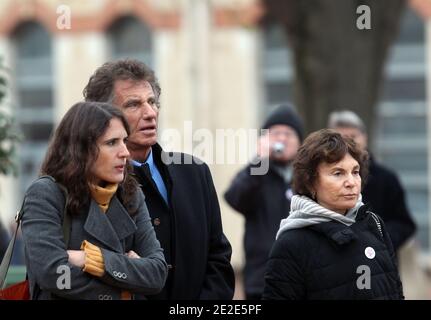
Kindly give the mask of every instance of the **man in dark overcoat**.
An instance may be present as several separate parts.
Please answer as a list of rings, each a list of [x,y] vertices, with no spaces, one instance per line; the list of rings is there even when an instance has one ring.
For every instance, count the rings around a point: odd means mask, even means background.
[[[145,297],[151,299],[232,299],[234,292],[234,272],[230,262],[232,250],[229,242],[223,232],[219,203],[209,168],[206,164],[189,155],[180,153],[165,153],[157,142],[157,130],[161,89],[153,71],[145,64],[137,60],[126,59],[105,63],[92,75],[84,91],[86,101],[96,101],[109,102],[123,111],[131,127],[131,133],[128,138],[127,145],[131,155],[134,173],[145,195],[148,208],[157,237],[161,244],[169,270],[166,286],[159,295]]]

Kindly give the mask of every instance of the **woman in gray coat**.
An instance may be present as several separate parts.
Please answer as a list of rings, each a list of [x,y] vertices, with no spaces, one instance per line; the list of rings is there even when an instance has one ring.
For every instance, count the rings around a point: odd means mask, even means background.
[[[150,220],[144,197],[133,178],[127,174],[129,153],[125,144],[129,131],[127,122],[119,110],[106,103],[84,102],[75,104],[64,116],[52,139],[41,170],[41,177],[30,186],[26,193],[22,228],[28,277],[30,284],[32,299],[132,299],[134,294],[156,294],[163,288],[167,275],[167,265]]]

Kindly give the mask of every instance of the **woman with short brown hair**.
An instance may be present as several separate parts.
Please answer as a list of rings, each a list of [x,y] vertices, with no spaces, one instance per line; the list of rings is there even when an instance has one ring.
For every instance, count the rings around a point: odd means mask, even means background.
[[[394,251],[389,236],[381,219],[364,205],[361,200],[361,187],[366,174],[367,154],[356,146],[352,139],[344,138],[333,130],[324,129],[313,133],[304,141],[293,164],[294,169],[293,184],[295,195],[292,199],[290,215],[281,222],[276,241],[272,249],[267,266],[263,299],[309,299],[330,300],[347,299],[351,300],[362,299],[403,299],[403,290],[396,263]]]

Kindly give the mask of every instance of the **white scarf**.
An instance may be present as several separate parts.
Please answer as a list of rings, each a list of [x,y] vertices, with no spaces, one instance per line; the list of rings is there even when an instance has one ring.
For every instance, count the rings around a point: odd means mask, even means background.
[[[355,221],[358,209],[363,205],[361,193],[356,204],[353,208],[352,208],[344,215],[325,208],[306,196],[294,195],[291,200],[291,208],[289,216],[285,219],[281,220],[280,227],[276,235],[276,239],[286,230],[302,228],[304,227],[334,220],[344,224],[348,226],[352,225]]]

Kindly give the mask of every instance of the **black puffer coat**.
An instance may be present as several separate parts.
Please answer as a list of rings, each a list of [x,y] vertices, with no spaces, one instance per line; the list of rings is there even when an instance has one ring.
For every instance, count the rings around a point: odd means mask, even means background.
[[[392,244],[384,225],[378,217],[367,210],[367,206],[362,206],[358,212],[355,223],[349,226],[333,221],[319,224],[299,229],[288,230],[281,234],[273,246],[265,275],[265,285],[263,299],[300,299],[337,300],[346,299],[350,300],[367,299],[403,299],[403,292]],[[369,274],[368,283],[366,279]]]

